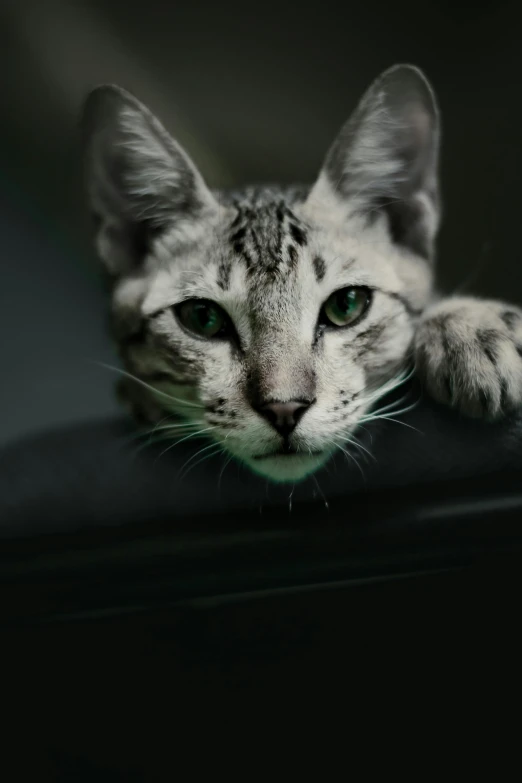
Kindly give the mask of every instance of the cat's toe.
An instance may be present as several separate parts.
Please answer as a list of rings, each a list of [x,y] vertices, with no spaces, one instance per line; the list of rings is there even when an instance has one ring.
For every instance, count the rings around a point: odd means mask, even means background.
[[[415,336],[415,360],[418,374],[432,396],[439,401],[452,406],[469,416],[495,419],[505,415],[522,404],[522,349],[513,330],[500,313],[481,303],[473,303],[473,306],[441,307],[422,321]]]

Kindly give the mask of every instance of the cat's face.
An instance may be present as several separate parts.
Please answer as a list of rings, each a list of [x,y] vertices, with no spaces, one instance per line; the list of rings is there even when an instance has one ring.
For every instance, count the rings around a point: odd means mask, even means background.
[[[190,160],[149,113],[129,95],[114,88],[101,88],[92,94],[86,110],[91,200],[98,224],[97,249],[114,277],[113,311],[117,335],[127,370],[138,380],[128,379],[126,394],[139,414],[159,424],[157,432],[172,426],[167,414],[174,413],[190,424],[164,430],[174,441],[200,434],[274,481],[297,481],[322,465],[335,449],[349,449],[352,434],[371,405],[404,371],[416,320],[428,301],[432,276],[430,257],[437,221],[436,166],[438,133],[436,109],[430,89],[417,70],[404,67],[390,70],[374,84],[332,148],[316,185],[312,189],[250,188],[234,194],[210,193]]]

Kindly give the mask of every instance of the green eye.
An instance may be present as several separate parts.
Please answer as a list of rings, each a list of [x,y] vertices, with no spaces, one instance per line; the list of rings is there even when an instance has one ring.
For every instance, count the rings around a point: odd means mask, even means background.
[[[323,312],[327,323],[339,327],[350,325],[360,318],[367,309],[370,303],[370,292],[367,288],[361,287],[348,287],[335,292],[328,298],[323,307]]]
[[[223,336],[228,324],[228,319],[224,311],[216,304],[208,300],[202,300],[194,299],[183,302],[175,308],[176,315],[183,326],[199,336],[210,339],[219,336]]]

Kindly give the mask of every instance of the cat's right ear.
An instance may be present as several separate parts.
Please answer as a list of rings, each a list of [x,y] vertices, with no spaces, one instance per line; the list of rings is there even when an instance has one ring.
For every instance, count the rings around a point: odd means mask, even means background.
[[[409,65],[397,65],[384,72],[370,87],[328,152],[322,172],[309,197],[309,207],[323,204],[330,214],[344,215],[347,207],[371,220],[381,214],[386,215],[391,236],[394,242],[427,259],[433,256],[433,244],[440,217],[440,207],[438,191],[438,162],[440,127],[439,113],[434,93],[424,74],[416,67]]]
[[[153,240],[174,227],[189,233],[197,223],[216,211],[217,204],[192,161],[149,110],[127,91],[112,85],[105,85],[92,90],[85,103],[82,118],[86,184],[90,208],[95,221],[97,252],[110,273],[116,276],[127,274],[139,267],[149,251]]]

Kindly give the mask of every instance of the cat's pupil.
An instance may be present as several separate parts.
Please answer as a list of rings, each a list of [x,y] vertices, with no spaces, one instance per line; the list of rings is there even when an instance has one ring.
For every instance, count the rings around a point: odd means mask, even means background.
[[[338,303],[339,308],[346,314],[350,314],[352,310],[356,309],[357,303],[357,292],[352,289],[341,293],[339,297],[340,301]]]
[[[201,328],[207,330],[212,330],[212,328],[216,326],[218,318],[216,310],[204,304],[195,306],[194,310],[194,314],[197,325]]]

